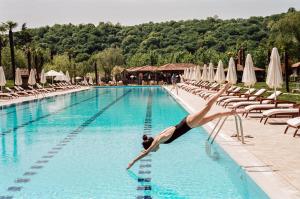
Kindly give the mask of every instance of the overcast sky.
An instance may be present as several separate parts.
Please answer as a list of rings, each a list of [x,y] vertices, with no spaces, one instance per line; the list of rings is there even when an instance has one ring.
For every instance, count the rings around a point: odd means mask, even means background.
[[[118,22],[124,25],[133,25],[151,21],[158,22],[171,20],[192,19],[202,19],[211,16],[218,15],[221,19],[236,18],[247,18],[251,16],[265,16],[278,13],[286,12],[289,7],[293,7],[300,11],[300,0],[179,0],[90,0],[0,0],[0,22],[4,22],[8,20],[12,20],[21,24],[26,22],[29,27],[35,27],[39,26],[52,25],[56,23],[72,23],[76,24],[83,23],[92,23],[96,24],[100,21],[117,23]]]

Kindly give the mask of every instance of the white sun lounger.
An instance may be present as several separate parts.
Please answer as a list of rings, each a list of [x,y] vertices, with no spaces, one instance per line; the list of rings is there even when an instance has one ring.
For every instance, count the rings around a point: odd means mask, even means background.
[[[286,134],[288,129],[291,127],[291,128],[295,128],[296,129],[293,136],[294,137],[296,136],[298,131],[300,128],[300,117],[296,117],[296,118],[289,119],[287,122],[287,126],[284,132],[284,134]]]
[[[234,103],[239,102],[250,101],[254,101],[264,93],[266,92],[266,89],[262,88],[263,89],[260,89],[252,95],[250,94],[246,95],[243,97],[239,97],[231,98],[227,99],[222,102],[223,106],[226,107],[231,104]]]
[[[257,89],[253,88],[251,88],[247,90],[247,91],[243,93],[237,92],[239,93],[232,93],[234,94],[229,93],[228,94],[228,95],[219,97],[217,101],[217,104],[219,104],[225,100],[235,98],[239,98],[246,97],[246,96],[251,94]],[[229,95],[230,94],[232,94],[230,95]]]
[[[235,103],[229,108],[236,109],[240,108],[251,105],[264,104],[268,104],[274,101],[276,95],[276,97],[277,97],[283,93],[280,91],[276,91],[276,93],[274,93],[267,97],[268,98],[263,98],[259,100],[255,101],[244,101]]]
[[[300,108],[295,107],[295,104],[279,104],[283,106],[279,106],[276,108],[267,110],[262,113],[262,118],[261,116],[260,122],[262,122],[265,117],[264,125],[267,121],[269,118],[280,116],[293,117],[298,116],[300,112],[299,109]]]

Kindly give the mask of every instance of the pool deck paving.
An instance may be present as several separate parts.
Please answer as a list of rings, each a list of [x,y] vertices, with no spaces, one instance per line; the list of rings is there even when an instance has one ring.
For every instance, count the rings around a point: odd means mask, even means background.
[[[52,97],[56,96],[61,95],[72,93],[89,89],[91,88],[87,86],[82,86],[79,88],[65,90],[61,90],[53,92],[45,93],[45,95],[40,94],[37,96],[32,95],[30,96],[22,96],[17,98],[11,99],[0,99],[0,107],[5,106],[9,106],[13,104],[17,104],[30,101],[43,99],[44,98]]]
[[[227,121],[225,122],[219,135],[216,140],[222,147],[269,196],[271,198],[300,198],[300,152],[300,136],[292,137],[293,132],[292,130],[285,134],[283,133],[285,129],[286,125],[282,125],[266,124],[260,123],[256,115],[253,114],[252,117],[242,118],[243,123],[244,135],[250,135],[254,138],[245,138],[245,145],[230,136],[236,133],[234,117],[229,117]],[[182,105],[186,108],[188,112],[192,113],[199,110],[205,105],[206,101],[199,97],[181,89],[178,90],[178,94],[168,86],[163,87]],[[226,109],[215,104],[210,113],[216,113],[222,111],[226,111]],[[217,121],[216,120],[203,126],[209,133]],[[278,119],[269,119],[269,122],[285,122],[287,119],[282,118]]]

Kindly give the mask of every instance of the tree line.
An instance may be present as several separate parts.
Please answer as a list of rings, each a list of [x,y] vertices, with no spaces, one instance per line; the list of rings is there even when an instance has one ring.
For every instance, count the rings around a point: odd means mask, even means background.
[[[0,27],[0,65],[4,66],[9,78],[13,79],[15,67],[28,68],[36,68],[38,72],[43,68],[61,70],[69,70],[72,76],[77,75],[82,75],[88,72],[92,72],[98,69],[109,79],[113,67],[117,65],[125,67],[148,65],[162,65],[168,63],[188,63],[203,64],[211,61],[216,64],[220,59],[226,64],[231,56],[236,57],[238,49],[242,48],[252,55],[256,66],[264,68],[268,62],[268,51],[275,46],[282,52],[288,52],[291,63],[300,60],[300,13],[291,7],[288,12],[264,17],[251,17],[247,19],[235,19],[223,20],[215,16],[200,20],[196,19],[192,20],[172,21],[157,23],[152,22],[131,26],[124,26],[120,24],[105,23],[101,22],[97,25],[91,24],[58,24],[36,28],[27,28],[26,24],[21,25],[21,31],[14,31],[17,26],[15,22],[10,21],[3,23]]]

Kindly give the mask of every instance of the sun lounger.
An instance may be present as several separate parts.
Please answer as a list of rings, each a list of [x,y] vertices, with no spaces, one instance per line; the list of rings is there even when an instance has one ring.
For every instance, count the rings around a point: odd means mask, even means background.
[[[224,100],[223,101],[221,104],[225,107],[225,108],[233,103],[245,101],[254,101],[264,93],[266,92],[266,89],[262,88],[263,89],[260,89],[256,92],[253,94],[248,94],[242,97],[242,96],[240,97],[232,98]]]
[[[252,94],[256,89],[255,88],[251,88],[247,90],[243,93],[239,92],[228,92],[226,96],[223,96],[219,97],[216,103],[216,104],[220,104],[225,100],[235,98],[240,98],[247,97],[247,96]]]
[[[47,92],[52,92],[56,90],[52,88],[46,88],[42,86],[38,83],[36,83],[37,88],[39,89],[43,89]]]
[[[29,94],[36,95],[36,92],[35,92],[31,90],[24,89],[23,87],[19,86],[14,86],[17,88],[19,88],[15,90],[23,91]]]
[[[22,93],[23,95],[28,96],[32,94],[33,93],[28,92],[24,90],[21,90],[18,86],[14,86],[14,88],[18,93]]]
[[[283,107],[279,106],[276,108],[267,110],[262,113],[262,118],[261,116],[260,122],[262,122],[264,118],[265,119],[264,124],[266,124],[267,120],[270,118],[279,116],[292,117],[300,116],[300,110],[299,105],[291,104],[289,105],[291,106]]]
[[[271,94],[271,95],[266,98],[261,98],[257,99],[254,101],[244,101],[235,103],[229,108],[236,109],[244,107],[251,105],[264,104],[272,103],[274,101],[275,97],[277,97],[283,93],[280,91],[276,91],[276,94],[275,92]]]
[[[296,118],[289,119],[287,122],[287,126],[284,132],[285,135],[290,127],[292,128],[295,128],[296,129],[293,136],[294,137],[296,136],[298,131],[300,127],[300,117],[296,117]]]
[[[224,96],[232,95],[232,96],[240,92],[241,88],[242,87],[232,87],[227,91],[225,91],[227,92],[219,97]],[[203,99],[207,99],[219,91],[217,90],[216,90],[212,92],[204,92],[199,95],[199,96],[205,98]]]
[[[14,96],[8,93],[3,93],[1,90],[0,92],[0,98],[7,98],[5,99],[9,98],[7,99],[13,99],[14,97]]]
[[[21,93],[16,92],[11,89],[7,87],[5,87],[5,90],[10,94],[15,97],[20,97],[21,95],[20,96]]]

